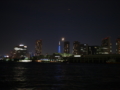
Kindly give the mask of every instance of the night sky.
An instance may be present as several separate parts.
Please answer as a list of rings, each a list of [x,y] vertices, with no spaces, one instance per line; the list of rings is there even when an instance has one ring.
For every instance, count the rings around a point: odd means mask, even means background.
[[[27,0],[2,0],[4,1],[0,1],[0,54],[9,54],[11,50],[13,50],[14,46],[18,45],[21,43],[28,46],[28,51],[30,52],[34,52],[35,50],[35,42],[38,38],[43,40],[43,45],[42,54],[49,53],[47,54],[52,54],[53,52],[57,52],[58,45],[58,41],[63,37],[65,37],[65,41],[70,41],[71,50],[72,49],[73,41],[78,41],[81,43],[86,43],[89,45],[101,45],[101,40],[106,37],[111,37],[111,39],[115,52],[115,42],[116,38],[120,36],[120,1],[118,0]]]

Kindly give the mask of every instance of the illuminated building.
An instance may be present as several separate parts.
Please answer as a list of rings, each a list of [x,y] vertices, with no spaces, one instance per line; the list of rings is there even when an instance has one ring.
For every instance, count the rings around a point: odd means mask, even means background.
[[[76,41],[74,41],[73,46],[73,54],[76,55],[80,54],[80,42]]]
[[[61,53],[60,41],[59,42],[58,49],[58,53]]]
[[[120,38],[117,38],[116,43],[116,54],[120,54]]]
[[[16,46],[15,45],[14,50],[12,53],[12,58],[15,59],[25,59],[29,57],[29,55],[27,51],[27,46],[25,46],[22,44],[18,45],[20,46]]]
[[[42,52],[42,40],[37,40],[35,44],[35,54],[36,56],[40,56]]]
[[[88,54],[91,55],[101,54],[101,47],[99,46],[88,46]]]
[[[70,42],[69,41],[65,41],[64,44],[64,53],[70,53]]]
[[[106,37],[108,38],[104,38],[102,41],[101,48],[101,54],[111,54],[112,52],[112,46],[110,45],[112,45],[110,41],[110,37]]]

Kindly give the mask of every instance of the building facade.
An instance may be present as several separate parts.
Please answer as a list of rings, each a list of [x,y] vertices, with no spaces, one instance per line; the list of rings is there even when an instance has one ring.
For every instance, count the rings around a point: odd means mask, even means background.
[[[88,53],[88,44],[80,44],[80,54],[83,55],[87,55]]]
[[[29,58],[29,54],[27,50],[27,46],[26,46],[22,44],[18,45],[20,46],[15,46],[11,56],[12,56],[12,59],[24,59]]]
[[[80,42],[76,41],[74,41],[73,46],[73,54],[75,55],[79,55],[80,53]]]
[[[120,54],[120,38],[117,38],[116,41],[116,54]]]
[[[35,43],[35,56],[40,56],[42,53],[42,40],[37,40]]]
[[[64,53],[70,53],[70,42],[69,41],[65,41],[64,44]]]
[[[92,55],[101,54],[101,47],[99,46],[88,46],[88,55]]]
[[[102,41],[101,48],[101,54],[111,54],[112,52],[112,45],[110,39],[110,37],[106,37],[108,38],[104,38]]]

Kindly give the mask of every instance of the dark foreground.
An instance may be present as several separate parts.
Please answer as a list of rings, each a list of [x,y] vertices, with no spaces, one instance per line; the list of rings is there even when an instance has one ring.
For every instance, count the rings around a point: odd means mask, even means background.
[[[1,62],[0,65],[0,90],[120,90],[120,64],[97,64],[81,63],[83,64],[72,63],[66,64],[68,63],[27,63],[9,62]]]

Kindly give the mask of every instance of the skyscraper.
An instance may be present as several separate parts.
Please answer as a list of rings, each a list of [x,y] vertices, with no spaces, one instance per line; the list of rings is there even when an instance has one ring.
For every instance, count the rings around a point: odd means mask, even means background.
[[[102,41],[101,48],[101,54],[111,54],[112,52],[112,45],[110,41],[110,37],[106,37],[108,38],[104,38]]]
[[[36,56],[40,56],[42,52],[42,40],[37,40],[35,44],[35,54]]]
[[[76,41],[74,41],[73,46],[73,54],[76,55],[80,54],[80,42]]]
[[[116,54],[120,54],[120,38],[117,38],[116,41]]]
[[[70,53],[70,42],[69,41],[65,41],[64,44],[64,53]]]

